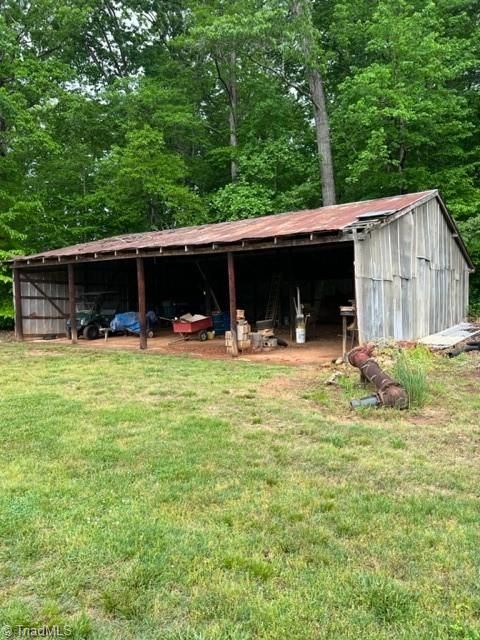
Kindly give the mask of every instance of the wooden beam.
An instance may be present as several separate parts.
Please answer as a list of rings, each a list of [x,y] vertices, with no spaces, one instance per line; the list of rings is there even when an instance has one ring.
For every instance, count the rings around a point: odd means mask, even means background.
[[[230,327],[232,338],[232,356],[234,357],[238,356],[237,330],[236,307],[237,309],[236,294],[235,269],[234,257],[232,252],[228,252],[227,255],[228,272],[229,292],[230,325]]]
[[[44,296],[23,295],[22,296],[22,300],[44,300]],[[68,301],[69,298],[67,297],[51,296],[51,299],[58,301]]]
[[[34,314],[36,315],[24,315],[21,317],[25,320],[35,321],[36,320],[64,320],[66,316],[46,316],[38,315]]]
[[[23,328],[22,309],[22,305],[21,286],[19,270],[15,267],[13,270],[14,300],[15,310],[15,336],[17,340],[22,341],[24,340]]]
[[[144,261],[142,257],[136,258],[137,276],[138,302],[138,309],[140,328],[140,349],[147,349],[146,309],[145,282],[144,265]]]
[[[346,242],[353,242],[350,234],[339,233],[334,235],[328,234],[321,236],[314,236],[312,241],[309,236],[305,238],[296,238],[284,241],[277,238],[277,245],[273,241],[265,242],[243,242],[236,244],[226,245],[216,244],[215,250],[209,245],[189,248],[188,254],[209,255],[224,254],[228,252],[264,251],[270,249],[281,249],[291,247],[314,247],[318,245],[329,245],[342,244]],[[69,257],[62,258],[62,263],[75,262],[81,263],[92,262],[105,262],[114,260],[129,259],[137,256],[136,251],[131,251],[120,252],[112,251],[108,253],[84,254],[83,256]],[[139,250],[139,257],[164,257],[185,255],[185,249],[173,248],[159,248]],[[30,259],[29,269],[33,269],[47,265],[54,265],[59,263],[53,258]],[[13,267],[26,267],[26,260],[13,260]]]
[[[78,336],[77,335],[76,308],[75,282],[74,265],[70,263],[67,265],[68,275],[68,295],[69,301],[68,305],[69,313],[71,340],[72,344],[77,343]]]
[[[33,334],[29,333],[25,333],[24,335],[24,339],[26,340],[31,339],[37,339],[41,336],[47,335],[44,333],[37,333]],[[66,337],[66,333],[64,332],[55,332],[51,334],[48,334],[53,336],[53,335],[57,337]]]

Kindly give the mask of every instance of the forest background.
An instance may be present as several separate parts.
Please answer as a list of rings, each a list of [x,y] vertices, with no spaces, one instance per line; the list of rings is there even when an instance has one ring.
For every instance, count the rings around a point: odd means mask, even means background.
[[[480,263],[480,3],[475,0],[135,0],[0,0],[0,259],[123,233],[248,217],[421,190],[438,188],[459,225],[475,262]],[[0,324],[12,321],[10,269],[0,270]],[[480,277],[472,276],[472,311],[480,311]]]

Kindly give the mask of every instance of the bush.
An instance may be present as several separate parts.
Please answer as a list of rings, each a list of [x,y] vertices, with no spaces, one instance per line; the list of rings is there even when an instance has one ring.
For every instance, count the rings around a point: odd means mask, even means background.
[[[479,321],[480,319],[480,302],[476,301],[471,303],[469,309],[469,318],[473,321]]]
[[[10,299],[3,301],[0,298],[0,330],[9,330],[13,329],[14,323],[14,317],[13,306]]]
[[[411,350],[403,350],[399,352],[394,363],[393,374],[394,379],[400,383],[405,389],[408,395],[410,407],[422,407],[425,403],[428,391],[427,373],[431,363],[431,353],[426,349],[418,347]]]

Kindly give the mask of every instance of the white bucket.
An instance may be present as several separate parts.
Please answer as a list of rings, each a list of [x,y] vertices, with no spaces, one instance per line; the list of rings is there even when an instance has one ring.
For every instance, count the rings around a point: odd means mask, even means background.
[[[296,343],[299,344],[304,344],[305,342],[305,327],[297,327],[296,330]]]

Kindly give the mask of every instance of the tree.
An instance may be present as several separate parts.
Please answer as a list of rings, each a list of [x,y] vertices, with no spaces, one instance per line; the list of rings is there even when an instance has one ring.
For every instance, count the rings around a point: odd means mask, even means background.
[[[203,63],[212,69],[215,80],[215,84],[224,96],[227,107],[228,135],[230,150],[230,178],[233,183],[238,179],[238,148],[239,108],[239,74],[243,69],[244,62],[243,50],[250,34],[246,34],[243,23],[245,3],[239,1],[211,0],[207,3],[203,2],[195,3],[189,35],[186,41],[192,50],[199,53],[203,58]]]
[[[180,155],[168,151],[162,134],[146,124],[143,128],[127,133],[126,145],[122,147],[114,146],[108,156],[100,162],[97,184],[98,188],[93,197],[96,201],[104,204],[114,217],[118,233],[133,231],[167,228],[176,224],[185,225],[198,222],[201,211],[201,204],[197,196],[185,185],[186,167]]]
[[[369,42],[367,49],[368,60],[364,67],[353,69],[340,85],[334,114],[335,144],[340,156],[348,160],[340,167],[340,176],[343,186],[342,198],[351,199],[423,189],[439,186],[451,201],[460,192],[470,188],[473,166],[464,152],[473,132],[470,109],[463,93],[452,86],[457,78],[463,74],[471,63],[466,44],[449,39],[445,24],[432,2],[417,8],[414,3],[402,0],[396,3],[380,2],[365,27]]]
[[[323,204],[328,205],[336,201],[327,94],[324,79],[324,72],[329,66],[329,53],[323,47],[321,31],[316,25],[313,13],[316,4],[310,0],[283,0],[274,3],[253,1],[243,4],[242,18],[237,23],[237,31],[242,27],[249,51],[245,54],[245,59],[264,71],[265,77],[276,78],[281,82],[284,88],[284,93],[295,97],[304,110],[304,117],[309,118],[308,109],[313,109],[315,138],[316,142]]]
[[[230,164],[230,181],[233,185],[219,185],[219,190],[210,200],[214,207],[214,213],[222,219],[229,219],[275,211],[277,207],[292,208],[318,204],[320,197],[319,189],[311,183],[312,152],[309,104],[305,104],[306,89],[300,96],[289,89],[282,74],[278,72],[276,59],[272,52],[277,41],[277,31],[283,20],[287,6],[279,8],[257,0],[244,0],[233,3],[214,0],[196,4],[185,41],[195,55],[199,57],[206,73],[201,111],[206,117],[206,125],[216,136],[212,158],[220,160],[226,156]],[[285,152],[303,156],[303,171],[297,172],[298,162],[292,162],[292,170],[282,170],[282,145]],[[228,138],[229,145],[222,154],[222,146]],[[277,180],[266,177],[269,172],[277,175]],[[248,169],[254,165],[256,169],[255,175]],[[280,180],[279,170],[285,180]]]
[[[45,0],[34,5],[5,1],[0,16],[0,221],[0,258],[5,259],[15,254],[27,252],[32,246],[27,229],[31,221],[39,221],[44,212],[41,201],[31,186],[31,180],[42,160],[56,149],[55,142],[43,125],[43,115],[57,99],[62,90],[60,85],[69,78],[67,66],[51,56],[68,26],[57,22],[58,14],[53,5]],[[11,312],[10,277],[4,268],[0,276],[0,316]],[[52,33],[55,23],[58,27],[58,33]]]
[[[294,23],[295,40],[300,40],[300,49],[303,55],[304,72],[308,82],[309,96],[313,106],[318,156],[319,161],[322,191],[322,202],[325,207],[336,203],[336,196],[330,130],[330,125],[322,71],[321,70],[321,51],[318,46],[318,38],[313,24],[309,0],[292,0],[292,13],[295,18]]]

